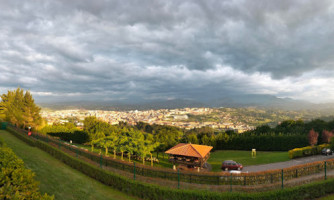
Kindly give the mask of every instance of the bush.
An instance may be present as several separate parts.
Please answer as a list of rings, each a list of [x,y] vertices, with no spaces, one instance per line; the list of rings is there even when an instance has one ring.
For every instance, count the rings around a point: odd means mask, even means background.
[[[290,159],[302,157],[314,155],[321,154],[321,150],[324,148],[328,148],[329,146],[329,144],[320,144],[322,145],[314,146],[308,146],[300,148],[296,148],[289,151],[289,155]]]
[[[303,152],[302,148],[296,148],[294,149],[289,151],[289,158],[291,159],[296,158],[303,157]]]
[[[17,157],[12,150],[6,147],[0,147],[0,166],[1,170],[0,181],[0,199],[43,199],[47,200],[50,199],[54,199],[46,194],[43,196],[39,191],[38,183],[34,179],[34,174],[30,169],[25,169],[23,161],[17,158]]]
[[[334,150],[334,137],[331,138],[330,149],[333,150]]]

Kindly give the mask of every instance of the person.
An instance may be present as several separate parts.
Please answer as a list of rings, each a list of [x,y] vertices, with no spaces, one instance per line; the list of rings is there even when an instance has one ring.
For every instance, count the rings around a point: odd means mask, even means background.
[[[31,134],[31,126],[29,126],[28,129],[29,129],[28,132],[28,136],[31,136],[32,132]]]

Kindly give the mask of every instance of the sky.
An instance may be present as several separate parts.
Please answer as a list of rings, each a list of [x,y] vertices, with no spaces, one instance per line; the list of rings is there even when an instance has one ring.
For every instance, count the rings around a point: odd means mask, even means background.
[[[0,0],[0,93],[20,87],[31,91],[37,101],[43,102],[62,101],[145,101],[173,99],[203,100],[216,99],[241,94],[266,94],[320,103],[334,101],[334,1],[292,0],[216,0],[197,1],[161,0],[97,1],[87,0]]]

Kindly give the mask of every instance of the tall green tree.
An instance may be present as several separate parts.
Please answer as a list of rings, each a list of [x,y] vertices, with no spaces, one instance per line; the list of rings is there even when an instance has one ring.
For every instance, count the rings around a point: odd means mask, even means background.
[[[122,132],[118,138],[117,143],[117,151],[121,152],[121,160],[123,160],[124,153],[127,149],[126,144],[127,146],[128,140],[128,136],[126,132]]]
[[[12,91],[8,91],[7,94],[1,94],[0,111],[0,117],[5,120],[17,126],[25,128],[29,126],[36,128],[42,123],[42,119],[40,115],[40,108],[36,105],[32,96],[29,91],[24,92],[23,89],[18,88]]]
[[[151,167],[153,164],[152,153],[159,145],[159,143],[154,141],[152,136],[149,134],[143,134],[144,137],[142,137],[138,138],[137,143],[137,152],[141,157],[144,165],[145,163],[145,157],[148,155],[152,156],[151,157]]]
[[[28,91],[26,91],[23,101],[23,117],[24,119],[23,124],[24,128],[28,126],[35,127],[36,127],[41,124],[42,120],[40,113],[39,115],[41,108],[36,105],[32,96],[30,92]]]

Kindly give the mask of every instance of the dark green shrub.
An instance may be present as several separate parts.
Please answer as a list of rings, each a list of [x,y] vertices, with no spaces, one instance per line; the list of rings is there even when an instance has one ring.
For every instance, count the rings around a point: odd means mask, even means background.
[[[216,140],[217,147],[216,145],[216,150],[248,150],[255,149],[259,151],[287,151],[294,148],[303,147],[308,145],[308,138],[304,135],[235,135],[237,136],[230,137],[229,140]]]
[[[72,132],[52,132],[46,133],[49,135],[60,138],[61,140],[68,141],[68,143],[71,139],[73,143],[81,144],[85,143],[89,141],[89,137],[87,133],[83,131],[76,131]]]

